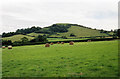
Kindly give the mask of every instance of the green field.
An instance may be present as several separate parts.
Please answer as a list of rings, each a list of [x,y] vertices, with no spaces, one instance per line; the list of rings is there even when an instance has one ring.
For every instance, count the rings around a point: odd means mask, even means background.
[[[112,41],[108,41],[90,42],[75,42],[75,44],[71,46],[67,43],[63,44],[55,44],[47,48],[42,45],[37,45],[23,46],[13,47],[13,49],[9,50],[7,48],[2,50],[2,55],[3,65],[2,63],[3,69],[3,77],[117,77],[118,75],[118,41],[116,40]]]
[[[89,38],[78,38],[74,39],[76,38],[71,39],[73,38],[69,39],[57,38],[48,38],[46,39],[50,42],[61,41],[67,41],[80,40],[85,40]]]

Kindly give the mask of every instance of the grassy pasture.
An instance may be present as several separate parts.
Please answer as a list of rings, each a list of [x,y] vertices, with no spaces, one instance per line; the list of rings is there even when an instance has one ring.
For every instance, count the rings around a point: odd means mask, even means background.
[[[2,63],[3,68],[2,73],[3,71],[3,77],[117,77],[118,75],[118,42],[116,39],[115,41],[111,41],[87,42],[77,42],[72,46],[71,44],[71,47],[68,43],[62,44],[54,44],[47,48],[44,47],[44,45],[37,45],[23,46],[13,47],[13,49],[12,50],[4,49],[2,51],[3,65]]]

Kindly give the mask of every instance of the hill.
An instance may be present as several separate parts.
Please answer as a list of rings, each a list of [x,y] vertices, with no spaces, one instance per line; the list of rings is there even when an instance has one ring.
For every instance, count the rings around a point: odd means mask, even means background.
[[[76,38],[74,39],[83,37],[87,38],[88,37],[95,37],[95,36],[99,37],[108,36],[106,37],[111,36],[115,33],[114,32],[108,31],[103,30],[93,29],[89,27],[84,27],[86,26],[76,24],[62,23],[56,23],[58,24],[54,24],[50,26],[42,28],[40,27],[36,27],[34,26],[30,28],[20,29],[19,28],[16,32],[4,33],[3,34],[3,38],[4,36],[3,40],[12,40],[13,42],[15,41],[19,41],[21,38],[26,37],[30,40],[39,35],[44,35],[48,37],[46,38],[59,38],[57,37],[62,38],[60,37],[65,38],[63,37],[68,38]]]
[[[59,37],[63,36],[70,37],[70,34],[73,34],[77,37],[85,37],[98,36],[108,36],[108,34],[104,33],[100,33],[100,31],[99,30],[91,29],[83,27],[75,26],[70,26],[72,27],[68,28],[68,32],[61,33],[57,33],[57,34],[50,35],[50,37]]]

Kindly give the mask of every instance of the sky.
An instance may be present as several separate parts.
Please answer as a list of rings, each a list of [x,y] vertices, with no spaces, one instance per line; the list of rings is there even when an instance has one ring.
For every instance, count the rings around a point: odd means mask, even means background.
[[[56,23],[70,23],[82,25],[93,28],[102,29],[106,30],[117,29],[118,27],[118,4],[119,0],[1,0],[0,5],[0,33],[14,31],[18,29],[31,27],[33,26],[37,26],[44,27],[49,26]]]

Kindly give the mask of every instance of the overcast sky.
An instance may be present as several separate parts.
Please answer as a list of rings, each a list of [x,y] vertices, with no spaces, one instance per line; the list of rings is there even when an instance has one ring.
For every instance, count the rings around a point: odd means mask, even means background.
[[[82,25],[93,28],[109,30],[112,29],[117,29],[118,27],[118,1],[120,0],[1,0],[0,9],[0,33],[5,32],[15,31],[17,29],[25,28],[34,26],[38,26],[43,27],[51,25],[55,23],[73,23]]]

